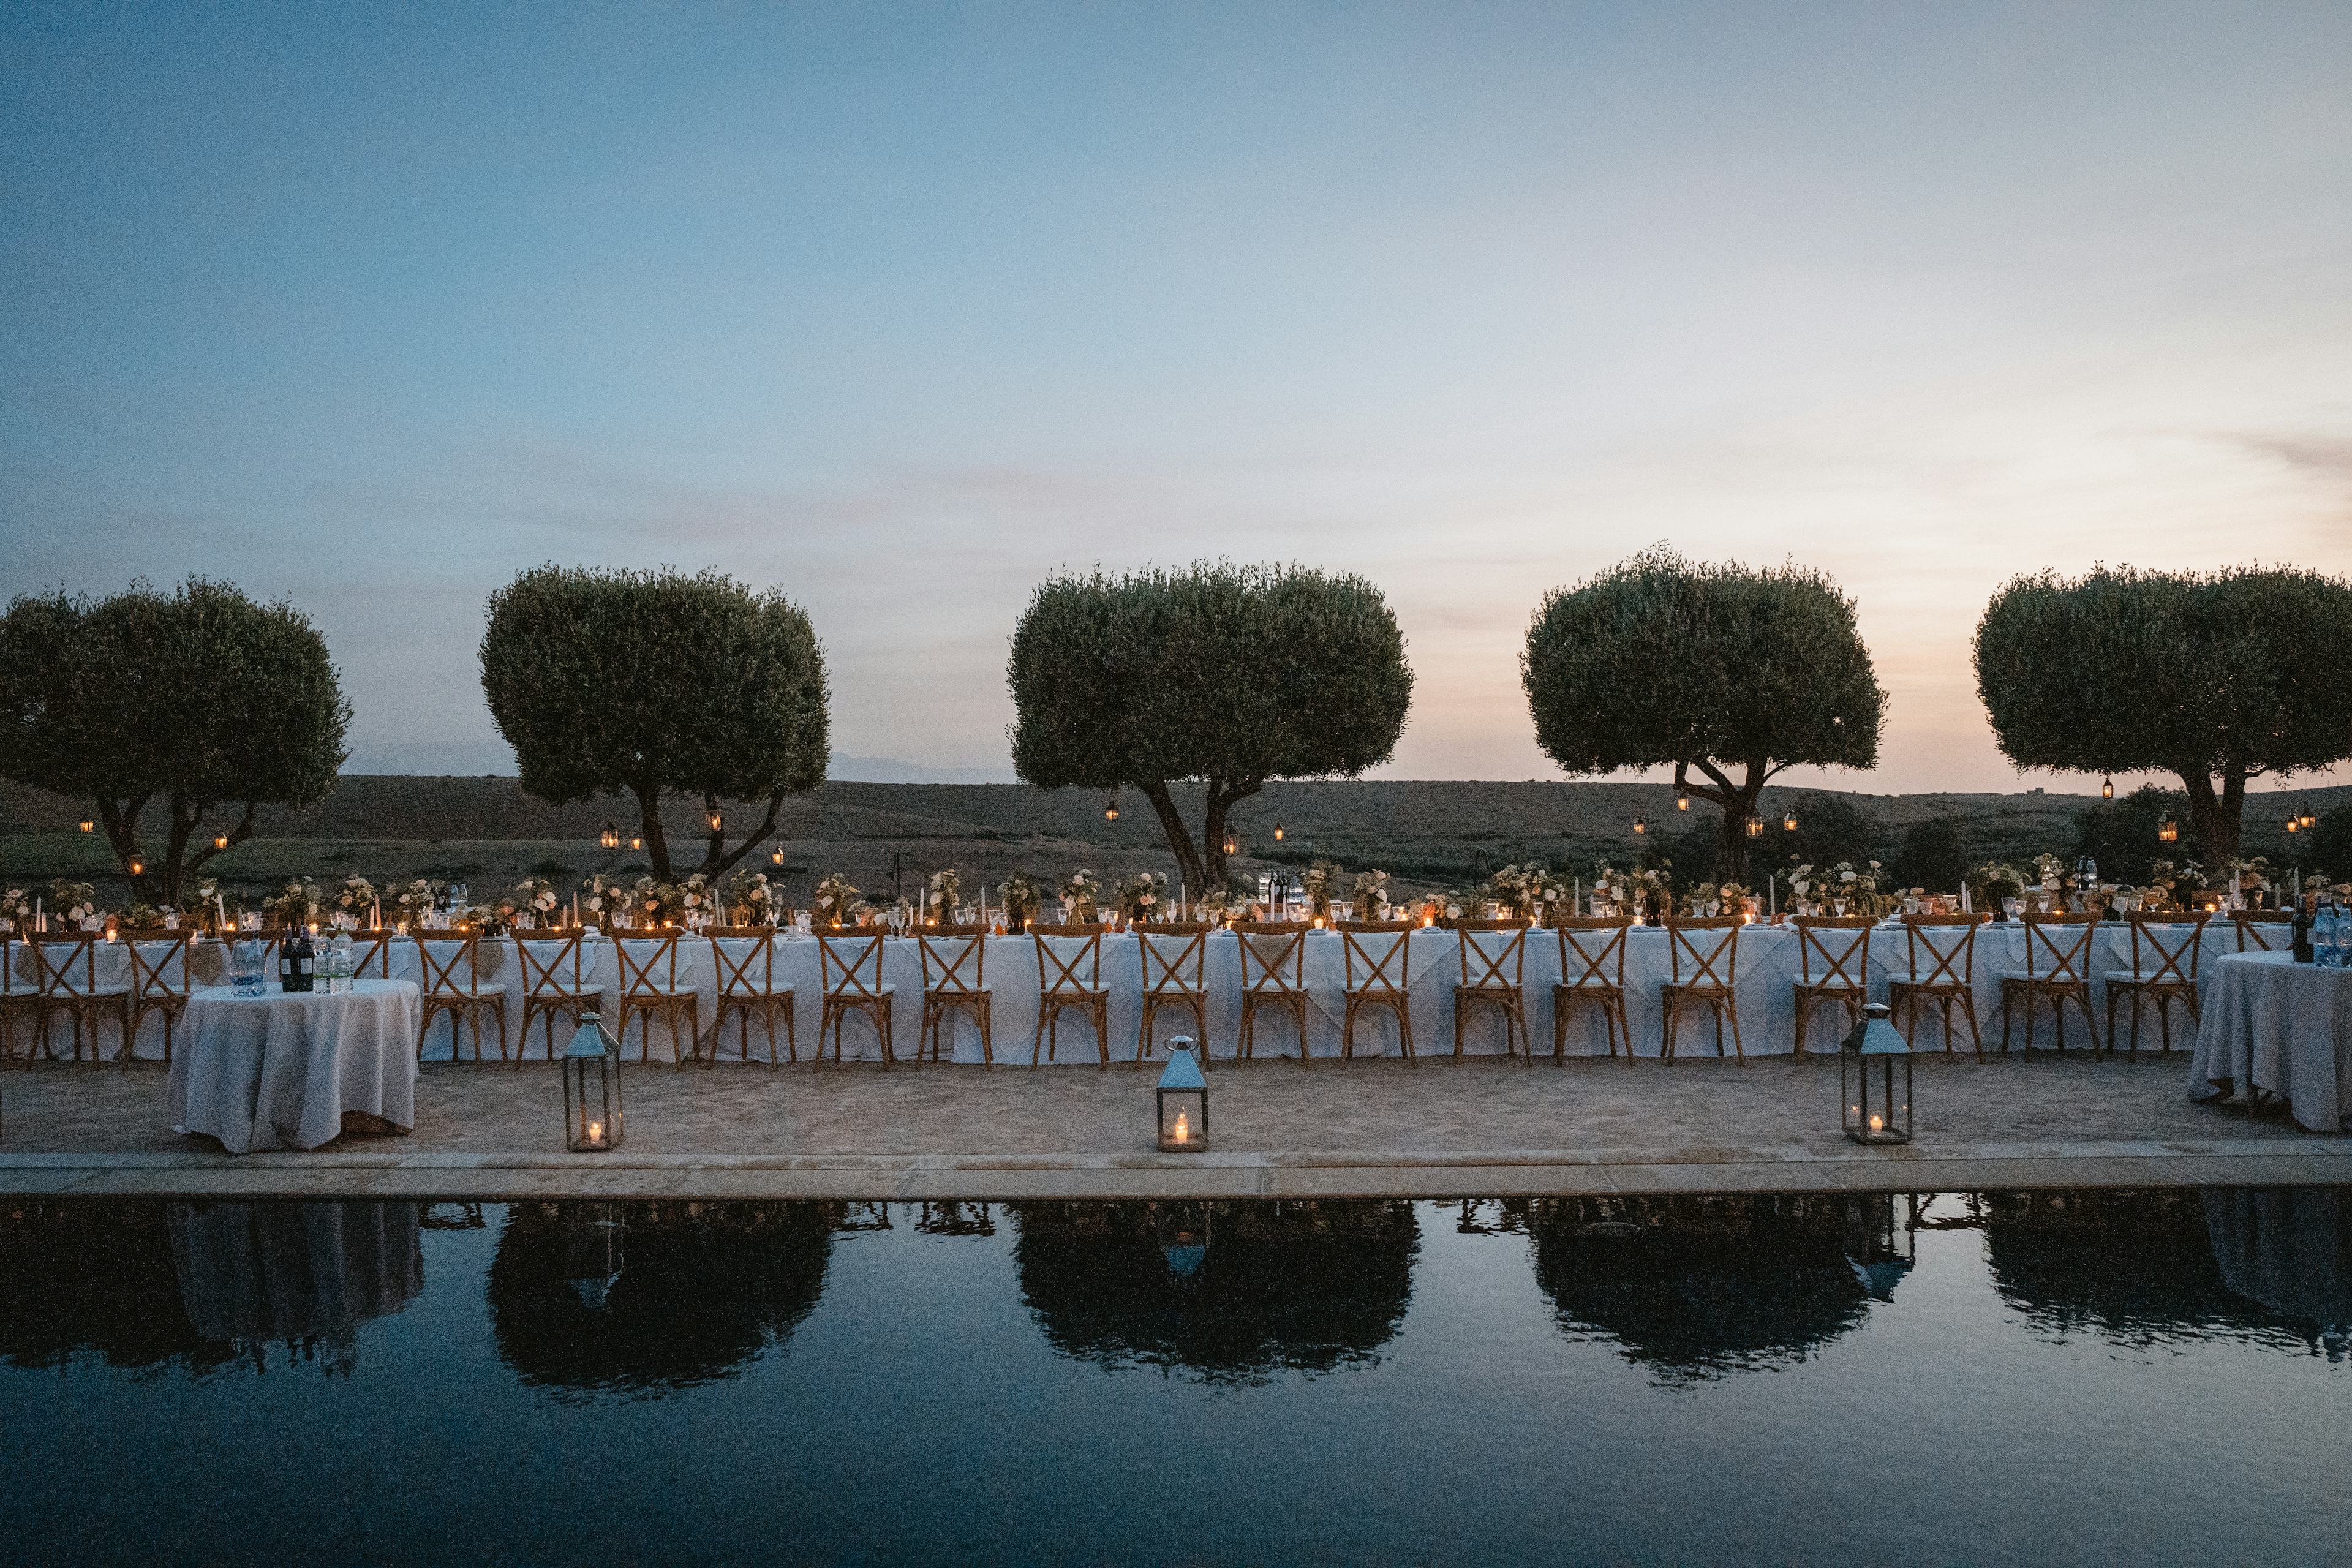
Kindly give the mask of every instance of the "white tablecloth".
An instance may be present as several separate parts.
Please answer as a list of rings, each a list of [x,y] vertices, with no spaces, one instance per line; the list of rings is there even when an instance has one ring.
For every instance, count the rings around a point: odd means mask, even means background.
[[[346,994],[283,994],[274,988],[260,996],[239,996],[226,987],[199,989],[189,1003],[172,1065],[169,1094],[175,1131],[213,1135],[232,1153],[282,1148],[315,1149],[341,1133],[344,1112],[367,1112],[405,1131],[413,1126],[419,994],[415,984],[404,981],[363,981]]]
[[[2240,1086],[2285,1099],[2298,1124],[2313,1131],[2342,1131],[2352,1118],[2352,971],[2294,963],[2286,952],[2229,954],[2217,963],[2201,996],[2201,1023],[2191,1063],[2189,1092],[2192,1100],[2225,1098]]]

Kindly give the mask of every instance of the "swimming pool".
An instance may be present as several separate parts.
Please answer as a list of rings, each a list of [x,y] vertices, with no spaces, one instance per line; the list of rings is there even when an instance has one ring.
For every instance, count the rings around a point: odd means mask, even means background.
[[[719,1205],[184,1204],[14,1200],[0,1208],[0,1408],[7,1415],[7,1554],[18,1561],[334,1559],[368,1561],[1872,1562],[2315,1562],[2345,1552],[2352,1200],[2313,1190],[1320,1204]]]

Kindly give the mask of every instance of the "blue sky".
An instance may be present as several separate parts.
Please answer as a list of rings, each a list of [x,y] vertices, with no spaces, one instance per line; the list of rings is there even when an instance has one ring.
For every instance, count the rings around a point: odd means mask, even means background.
[[[1853,591],[1894,710],[1875,789],[2007,787],[1971,690],[1967,638],[1988,593],[2016,570],[2273,561],[2352,571],[2352,13],[2342,5],[505,6],[54,6],[19,3],[0,15],[0,588],[110,589],[205,572],[304,605],[326,631],[356,707],[353,766],[406,772],[505,769],[472,662],[486,594],[539,561],[720,567],[803,602],[829,648],[840,750],[952,771],[1005,769],[1004,641],[1032,584],[1053,569],[1229,556],[1360,569],[1389,590],[1421,680],[1397,774],[1552,777],[1532,741],[1513,658],[1540,595],[1662,538],[1696,555],[1819,564]]]

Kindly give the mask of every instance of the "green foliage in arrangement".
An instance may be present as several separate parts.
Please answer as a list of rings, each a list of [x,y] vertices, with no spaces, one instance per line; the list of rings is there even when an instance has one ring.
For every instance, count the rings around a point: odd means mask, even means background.
[[[1229,812],[1269,779],[1356,774],[1391,756],[1409,707],[1412,682],[1397,622],[1379,590],[1362,577],[1288,567],[1237,566],[1222,563],[1125,575],[1058,576],[1038,586],[1013,635],[1008,678],[1018,717],[1010,732],[1016,772],[1040,787],[1137,788],[1150,800],[1191,889],[1223,886]],[[1168,784],[1186,778],[1206,781],[1205,815],[1198,838],[1178,811]]]
[[[175,903],[187,877],[216,855],[216,837],[233,846],[251,836],[256,805],[311,805],[333,791],[351,714],[322,637],[306,616],[287,603],[257,604],[232,585],[192,578],[169,594],[141,584],[101,602],[58,593],[18,597],[0,620],[0,767],[15,781],[94,802],[94,816],[138,903]],[[142,836],[151,806],[164,813],[160,853]],[[234,822],[206,820],[223,807],[239,812]]]
[[[2211,865],[2238,854],[2246,782],[2255,777],[2325,768],[2352,754],[2352,681],[2345,680],[2339,660],[2352,633],[2352,583],[2305,570],[2231,569],[2210,574],[2166,574],[2100,568],[2074,580],[2048,572],[2014,578],[1992,596],[1977,628],[1974,651],[1979,689],[2000,749],[2017,766],[2104,773],[2163,771],[2181,777],[2189,806],[2187,852]]]
[[[1750,845],[1745,828],[1767,781],[1793,764],[1864,769],[1874,765],[1886,701],[1857,629],[1853,605],[1827,576],[1792,565],[1770,570],[1691,563],[1667,549],[1653,548],[1575,587],[1548,594],[1528,627],[1520,669],[1540,746],[1567,772],[1578,777],[1671,764],[1677,786],[1722,808],[1714,870],[1744,883]]]
[[[480,655],[483,685],[494,720],[518,756],[523,790],[553,805],[580,801],[611,790],[635,796],[653,879],[665,885],[678,880],[658,809],[666,793],[699,797],[706,815],[718,816],[726,799],[766,801],[766,817],[729,848],[724,825],[709,832],[698,874],[715,879],[772,833],[784,795],[812,789],[823,781],[829,752],[828,692],[823,654],[808,617],[776,591],[758,595],[722,574],[568,569],[549,565],[526,572],[491,596]]]

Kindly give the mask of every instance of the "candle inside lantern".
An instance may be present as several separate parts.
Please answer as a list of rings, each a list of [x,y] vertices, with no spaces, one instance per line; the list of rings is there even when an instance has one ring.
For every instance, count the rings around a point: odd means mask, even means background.
[[[1880,1115],[1874,1113],[1869,1119],[1868,1122],[1870,1130],[1874,1132],[1881,1131],[1884,1125],[1883,1119]]]
[[[603,1135],[604,1125],[601,1121],[591,1121],[588,1125],[588,1137],[590,1142],[601,1142]]]
[[[1172,1141],[1181,1143],[1189,1142],[1190,1132],[1188,1117],[1186,1113],[1180,1110],[1172,1130]]]

